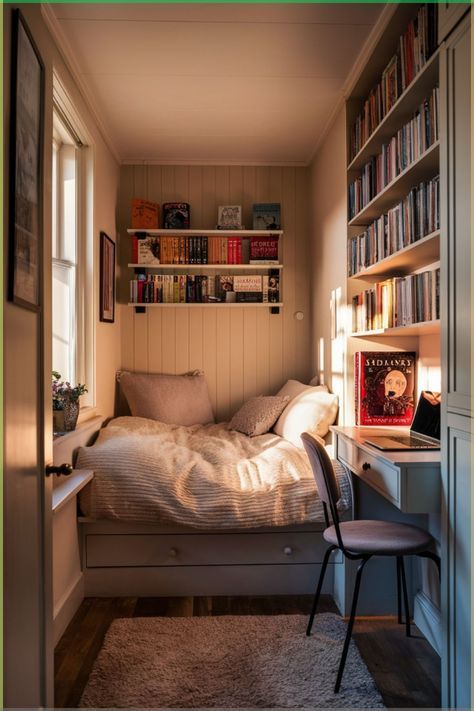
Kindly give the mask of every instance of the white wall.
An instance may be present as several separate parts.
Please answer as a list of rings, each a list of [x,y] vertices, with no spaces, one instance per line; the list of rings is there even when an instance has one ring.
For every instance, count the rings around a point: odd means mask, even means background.
[[[146,198],[159,203],[175,200],[191,203],[191,228],[215,228],[218,204],[243,204],[243,223],[248,228],[252,227],[252,202],[281,202],[283,234],[281,252],[284,268],[282,274],[282,298],[285,304],[278,315],[271,315],[269,309],[251,307],[151,308],[144,314],[136,314],[132,307],[122,305],[122,366],[127,369],[145,372],[183,373],[191,369],[204,369],[208,383],[216,417],[220,420],[227,419],[245,400],[254,395],[275,393],[287,379],[294,378],[308,382],[311,376],[310,351],[311,329],[309,287],[308,172],[306,168],[128,165],[121,168],[119,216],[121,277],[120,282],[120,300],[124,305],[129,299],[129,280],[134,274],[126,265],[130,260],[130,239],[125,231],[130,224],[130,207],[132,197]],[[305,313],[301,322],[294,318],[296,310]]]

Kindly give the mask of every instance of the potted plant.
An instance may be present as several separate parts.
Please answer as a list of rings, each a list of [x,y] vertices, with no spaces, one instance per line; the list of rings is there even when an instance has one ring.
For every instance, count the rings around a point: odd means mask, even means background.
[[[53,428],[55,432],[66,431],[71,431],[75,429],[79,413],[79,400],[80,396],[87,392],[87,388],[83,383],[73,386],[68,382],[61,381],[61,374],[53,370],[52,375],[53,420]]]

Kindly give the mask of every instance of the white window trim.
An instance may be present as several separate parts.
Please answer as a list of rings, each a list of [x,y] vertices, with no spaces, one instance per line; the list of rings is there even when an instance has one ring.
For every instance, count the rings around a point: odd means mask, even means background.
[[[97,294],[95,273],[94,244],[94,187],[93,183],[94,171],[94,147],[90,136],[56,71],[53,71],[53,109],[62,123],[66,125],[77,146],[77,174],[79,178],[76,191],[77,205],[76,306],[76,381],[87,384],[88,393],[81,398],[81,407],[79,422],[89,418],[95,414],[96,404],[96,328]],[[85,344],[82,348],[77,348],[78,343]]]

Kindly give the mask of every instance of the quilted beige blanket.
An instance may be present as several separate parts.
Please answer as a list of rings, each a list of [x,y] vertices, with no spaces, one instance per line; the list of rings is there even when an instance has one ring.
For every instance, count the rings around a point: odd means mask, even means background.
[[[96,519],[110,519],[131,522],[180,525],[200,529],[239,529],[289,525],[323,521],[323,510],[306,453],[273,433],[252,438],[228,429],[225,423],[204,426],[180,427],[138,417],[119,417],[101,431],[95,445],[79,449],[76,467],[95,470],[94,480],[80,494],[80,504],[83,515]],[[333,462],[341,492],[340,509],[345,510],[351,505],[351,491],[347,473],[339,462]]]

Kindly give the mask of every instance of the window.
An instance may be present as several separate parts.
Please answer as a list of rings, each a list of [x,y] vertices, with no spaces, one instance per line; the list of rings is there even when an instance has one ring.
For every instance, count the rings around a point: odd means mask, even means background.
[[[81,398],[82,407],[94,405],[94,355],[93,351],[94,335],[94,289],[87,285],[93,284],[92,215],[91,205],[92,185],[92,165],[90,149],[84,144],[79,135],[60,107],[55,104],[53,115],[52,179],[52,369],[59,372],[63,379],[73,384],[86,383],[89,393]]]

